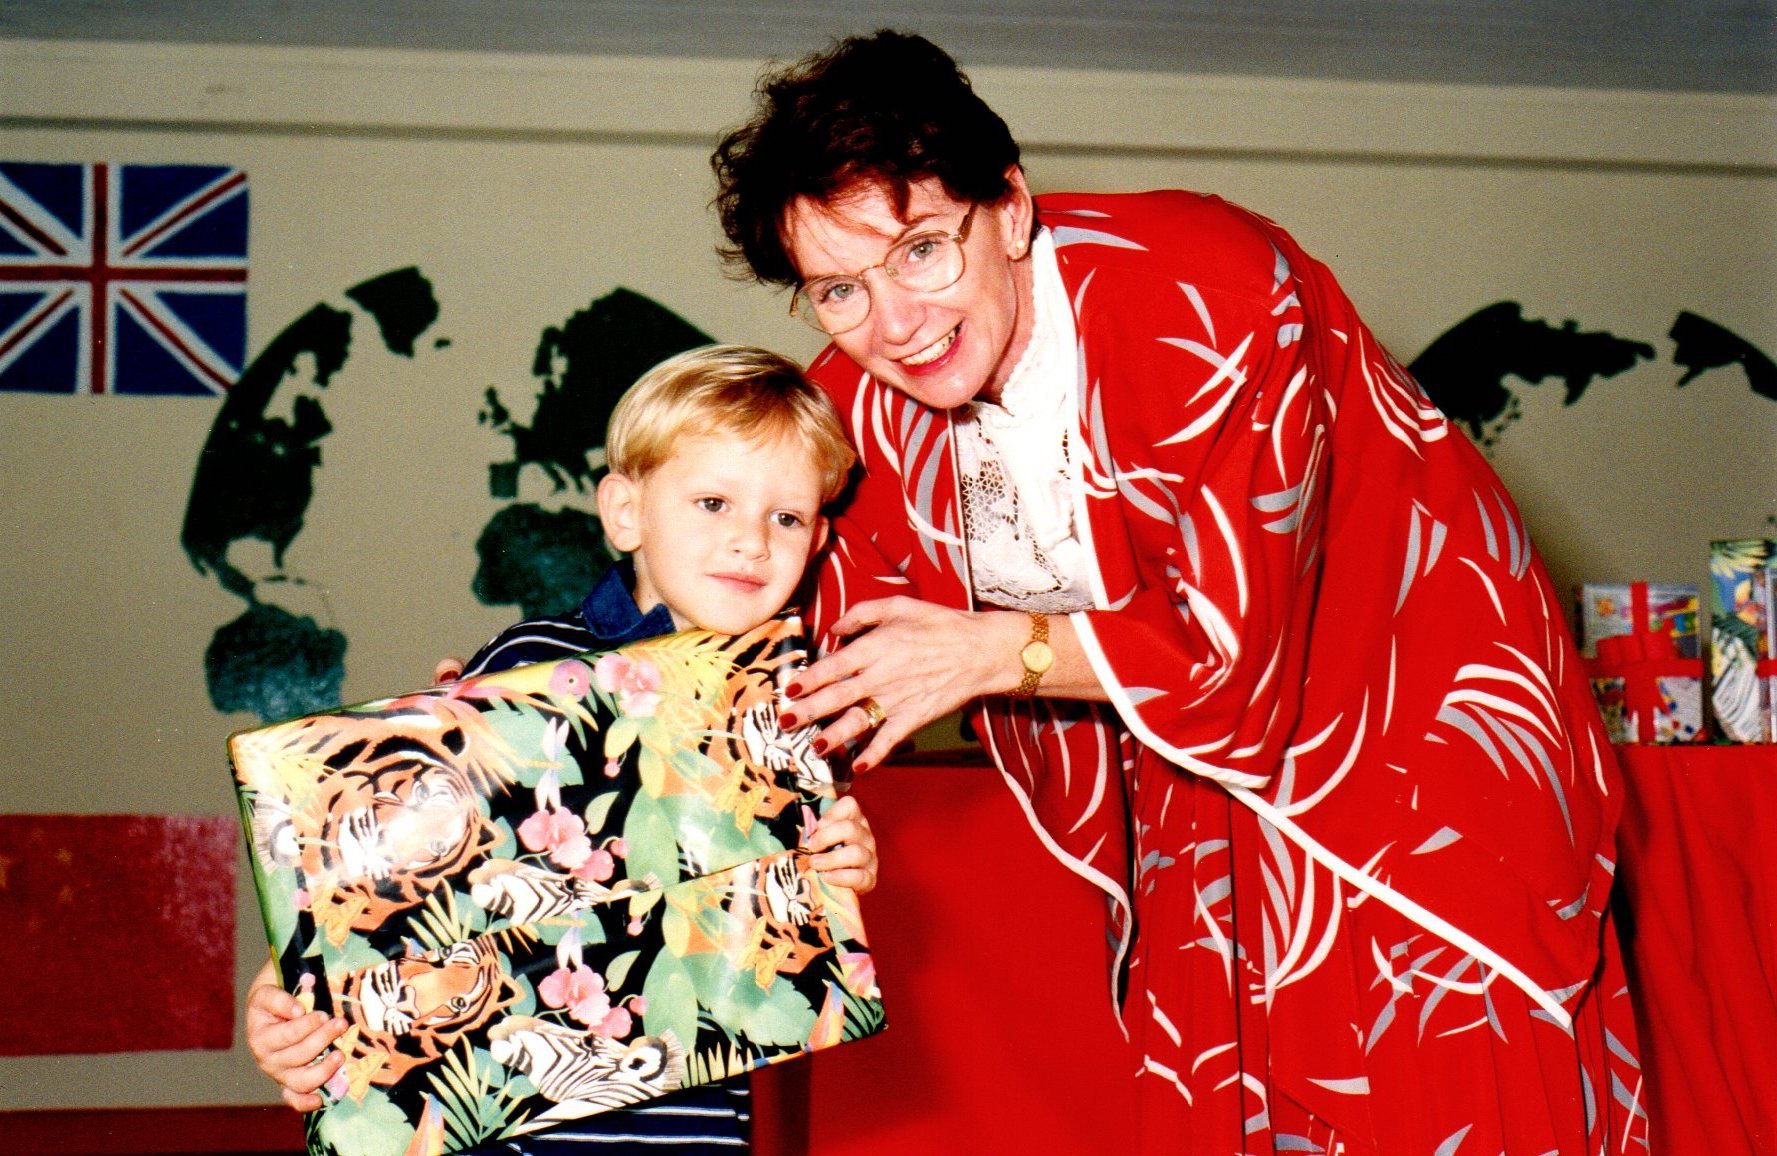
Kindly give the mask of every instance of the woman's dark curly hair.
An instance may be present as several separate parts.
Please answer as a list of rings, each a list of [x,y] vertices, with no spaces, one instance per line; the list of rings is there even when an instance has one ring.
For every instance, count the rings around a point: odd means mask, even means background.
[[[764,76],[756,89],[754,117],[722,139],[710,160],[718,181],[717,207],[728,243],[717,251],[735,274],[769,284],[795,285],[799,277],[780,237],[780,225],[791,202],[801,196],[822,202],[862,180],[881,180],[892,192],[898,212],[905,209],[911,181],[934,175],[958,201],[993,201],[1008,192],[1007,170],[1019,161],[1019,149],[1003,120],[979,98],[953,59],[925,38],[882,29],[868,36],[849,37],[822,52]]]

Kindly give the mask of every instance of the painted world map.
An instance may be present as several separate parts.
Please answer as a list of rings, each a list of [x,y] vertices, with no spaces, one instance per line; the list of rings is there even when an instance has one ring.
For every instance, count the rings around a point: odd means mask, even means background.
[[[432,286],[416,267],[379,275],[345,291],[346,308],[319,302],[282,330],[246,368],[219,411],[198,460],[180,540],[195,569],[244,603],[242,614],[215,630],[203,659],[208,693],[217,711],[251,713],[269,722],[339,705],[350,641],[340,629],[279,604],[280,591],[307,580],[285,570],[286,555],[306,528],[322,465],[324,441],[337,431],[327,412],[327,391],[353,356],[365,356],[365,340],[376,341],[386,353],[411,359],[441,313]],[[667,356],[713,340],[659,304],[620,288],[540,333],[531,370],[539,385],[528,415],[515,415],[490,386],[479,411],[466,410],[464,421],[478,420],[510,441],[511,455],[488,465],[488,492],[504,503],[479,533],[473,595],[486,605],[513,606],[515,618],[569,611],[610,563],[597,517],[572,505],[555,510],[516,500],[521,473],[538,470],[555,490],[583,494],[587,508],[604,465],[603,434],[614,403],[636,376]],[[271,570],[254,577],[236,559],[252,543],[270,548]]]
[[[319,302],[283,329],[245,369],[219,410],[198,461],[180,540],[194,568],[244,604],[239,616],[217,627],[203,657],[208,692],[217,711],[251,713],[267,723],[339,705],[350,643],[344,631],[280,603],[280,591],[308,580],[285,569],[286,554],[307,528],[327,438],[337,432],[327,410],[328,390],[351,358],[373,351],[411,360],[441,315],[432,284],[416,267],[384,273],[345,290],[343,306]],[[604,429],[618,397],[640,374],[664,358],[713,339],[651,299],[620,287],[539,332],[529,373],[537,385],[518,414],[492,385],[463,415],[504,438],[511,452],[487,463],[487,491],[500,505],[475,537],[477,564],[471,592],[481,604],[512,608],[513,618],[562,613],[574,608],[611,561],[593,507],[593,492],[604,469]],[[1526,316],[1518,302],[1503,301],[1481,308],[1434,340],[1409,366],[1436,404],[1485,449],[1523,415],[1518,391],[1552,379],[1563,383],[1565,405],[1579,404],[1597,379],[1615,377],[1656,356],[1652,343]],[[1679,387],[1712,370],[1739,369],[1754,393],[1777,402],[1777,363],[1750,343],[1700,315],[1680,311],[1670,331]],[[568,500],[552,508],[519,499],[520,481],[530,471]],[[235,560],[253,544],[270,551],[271,564],[255,576]]]

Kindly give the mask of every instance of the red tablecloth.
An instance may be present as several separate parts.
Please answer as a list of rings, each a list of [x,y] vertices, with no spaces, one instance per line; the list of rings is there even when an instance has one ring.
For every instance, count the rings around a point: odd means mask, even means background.
[[[883,876],[864,908],[891,1024],[884,1035],[769,1071],[759,1077],[757,1156],[899,1156],[906,1153],[1115,1153],[1126,1149],[1129,1097],[1136,1060],[1122,1042],[1104,1002],[1075,998],[1102,985],[1101,909],[1093,894],[1046,855],[997,773],[978,767],[889,765],[864,778],[858,793],[878,835]],[[1777,1154],[1777,747],[1648,747],[1621,750],[1629,791],[1620,839],[1617,904],[1640,1017],[1645,1100],[1653,1126],[1653,1156]]]
[[[1620,834],[1617,906],[1637,1008],[1654,1152],[1660,1154],[1777,1153],[1777,746],[1711,747],[1636,746],[1619,749],[1629,790]]]
[[[1111,1153],[1127,1150],[1137,1058],[1124,1042],[1110,1009],[1101,905],[1094,890],[1067,872],[1044,850],[996,770],[955,764],[919,766],[890,764],[863,777],[856,792],[878,838],[882,880],[862,909],[889,1019],[883,1034],[756,1074],[755,1156],[940,1156],[944,1154]]]

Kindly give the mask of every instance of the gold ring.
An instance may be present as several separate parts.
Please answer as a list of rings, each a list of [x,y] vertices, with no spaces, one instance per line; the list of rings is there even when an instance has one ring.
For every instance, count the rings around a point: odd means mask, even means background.
[[[881,726],[886,720],[887,716],[884,710],[874,697],[867,697],[857,704],[864,710],[869,722],[870,729],[875,729]]]

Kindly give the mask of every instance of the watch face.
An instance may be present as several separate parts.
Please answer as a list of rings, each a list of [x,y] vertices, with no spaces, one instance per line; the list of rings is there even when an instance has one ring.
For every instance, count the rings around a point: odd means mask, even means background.
[[[1053,664],[1053,652],[1046,643],[1039,641],[1032,641],[1025,646],[1021,652],[1021,661],[1028,671],[1038,674],[1045,673]]]

